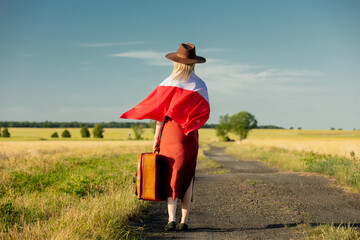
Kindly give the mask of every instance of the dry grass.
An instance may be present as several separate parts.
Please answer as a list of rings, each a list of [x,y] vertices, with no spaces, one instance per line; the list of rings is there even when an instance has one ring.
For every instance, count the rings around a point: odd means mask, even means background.
[[[57,162],[65,158],[70,158],[74,157],[79,158],[97,158],[105,156],[109,157],[124,154],[139,152],[145,148],[150,151],[152,146],[152,141],[63,141],[24,141],[4,142],[0,142],[0,169],[5,168],[10,168],[14,170],[25,170],[28,168],[32,168],[36,167],[45,168],[50,167]]]
[[[100,139],[93,139],[92,128],[89,129],[91,136],[90,138],[82,138],[80,132],[81,128],[9,128],[9,131],[12,137],[8,138],[0,138],[0,141],[12,141],[35,140],[52,140],[56,141],[60,139],[68,141],[78,140],[87,141],[97,141]],[[129,136],[128,134],[130,133],[130,138],[135,139],[133,131],[131,128],[105,128],[103,134],[104,138],[100,140],[128,140]],[[145,128],[142,136],[145,140],[148,139],[152,139],[154,134],[152,128]],[[72,134],[70,139],[65,138],[65,139],[61,137],[61,133],[66,129]],[[51,134],[57,132],[60,138],[50,138]]]
[[[37,141],[29,141],[27,142],[0,142],[0,149],[0,239],[117,239],[127,236],[131,230],[127,225],[128,217],[137,213],[147,203],[137,200],[133,193],[134,185],[137,154],[146,151],[151,151],[152,141],[122,141],[106,142],[100,141],[94,142],[84,141],[53,141],[49,142]]]
[[[360,139],[341,139],[335,138],[336,139],[327,138],[329,139],[322,138],[314,139],[309,139],[249,139],[244,141],[244,143],[248,143],[259,147],[263,146],[272,147],[277,147],[289,150],[304,151],[309,152],[313,152],[321,154],[330,154],[336,156],[342,156],[350,158],[354,157],[360,158]]]
[[[318,130],[276,130],[256,129],[251,131],[247,139],[241,142],[241,144],[248,143],[258,147],[276,147],[290,150],[312,152],[322,154],[330,154],[335,156],[360,159],[360,131]],[[200,139],[204,142],[211,143],[216,143],[218,139],[213,129],[201,129]],[[230,134],[230,139],[235,139],[238,144],[238,136]]]
[[[308,231],[311,233],[307,233],[307,238],[305,239],[312,240],[359,240],[360,236],[358,232],[356,227],[352,227],[351,224],[335,226],[334,224],[329,224],[325,225],[321,225],[314,229],[315,230]]]

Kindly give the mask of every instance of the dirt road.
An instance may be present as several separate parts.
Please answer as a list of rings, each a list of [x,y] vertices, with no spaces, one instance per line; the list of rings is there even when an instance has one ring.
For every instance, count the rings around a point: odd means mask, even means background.
[[[242,161],[224,154],[224,149],[213,147],[204,153],[209,157],[221,163],[230,172],[222,174],[209,174],[212,170],[197,169],[196,178],[194,189],[194,198],[189,222],[190,232],[163,232],[163,228],[167,221],[166,202],[154,203],[139,225],[144,226],[144,238],[149,239],[289,239],[304,239],[304,231],[319,224],[333,223],[337,224],[349,222],[360,228],[360,194],[348,193],[336,186],[327,178],[311,174],[300,174],[280,172],[257,161]]]

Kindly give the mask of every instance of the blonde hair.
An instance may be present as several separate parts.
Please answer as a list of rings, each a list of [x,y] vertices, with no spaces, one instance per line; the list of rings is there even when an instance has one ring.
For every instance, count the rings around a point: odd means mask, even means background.
[[[178,80],[183,79],[183,81],[187,81],[189,78],[192,72],[194,72],[195,64],[186,64],[175,62],[174,61],[174,66],[173,71],[171,75],[174,75],[174,79],[172,80]]]

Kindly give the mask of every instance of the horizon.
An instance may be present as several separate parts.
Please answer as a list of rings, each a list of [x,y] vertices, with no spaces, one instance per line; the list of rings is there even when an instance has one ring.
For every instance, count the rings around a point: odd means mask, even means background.
[[[128,121],[118,122],[114,121],[104,122],[106,121],[96,122],[91,122],[69,121],[0,121],[0,129],[1,128],[81,128],[80,126],[72,127],[67,126],[63,127],[64,126],[54,127],[38,127],[10,126],[12,127],[6,126],[2,126],[1,123],[7,122],[11,124],[12,123],[22,123],[39,124],[43,123],[58,124],[66,124],[71,123],[88,124],[92,125],[99,124],[108,124],[112,123],[123,124],[150,124],[150,120],[130,120]],[[306,129],[299,126],[291,126],[288,128],[281,126],[270,124],[262,124],[253,129],[281,130],[300,130],[329,131],[327,130],[336,131],[360,131],[360,129],[352,128],[354,129],[347,129],[331,127],[330,129]],[[215,128],[218,123],[210,123],[206,122],[202,128]],[[102,127],[105,128],[128,128],[126,127]],[[90,128],[92,126],[86,126]],[[215,127],[209,127],[213,125]]]
[[[179,8],[178,3],[163,0],[154,2],[142,1],[132,2],[64,1],[58,2],[41,0],[34,2],[4,0],[0,2],[0,77],[2,92],[0,96],[0,121],[59,122],[133,122],[119,119],[120,114],[133,107],[148,95],[172,70],[172,63],[165,58],[165,54],[176,51],[181,42],[195,43],[197,55],[207,58],[207,63],[196,65],[195,73],[207,83],[209,93],[211,112],[208,124],[217,124],[220,115],[231,114],[242,111],[248,111],[256,117],[259,125],[273,125],[282,127],[320,130],[339,129],[360,129],[360,57],[360,24],[360,1],[349,0],[336,2],[327,0],[307,1],[225,1],[220,5],[215,1],[183,1],[192,5],[192,11],[183,12],[181,20],[173,20],[174,11]]]

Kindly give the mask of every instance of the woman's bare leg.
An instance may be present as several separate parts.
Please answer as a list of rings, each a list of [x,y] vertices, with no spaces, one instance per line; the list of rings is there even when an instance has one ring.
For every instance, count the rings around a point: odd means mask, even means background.
[[[172,221],[176,222],[176,213],[177,201],[177,197],[174,201],[171,196],[167,198],[168,212],[169,218],[168,222],[170,223]]]
[[[182,214],[181,223],[187,223],[188,221],[188,217],[190,209],[192,194],[193,180],[192,180],[184,196],[184,197],[181,202],[181,209]]]

